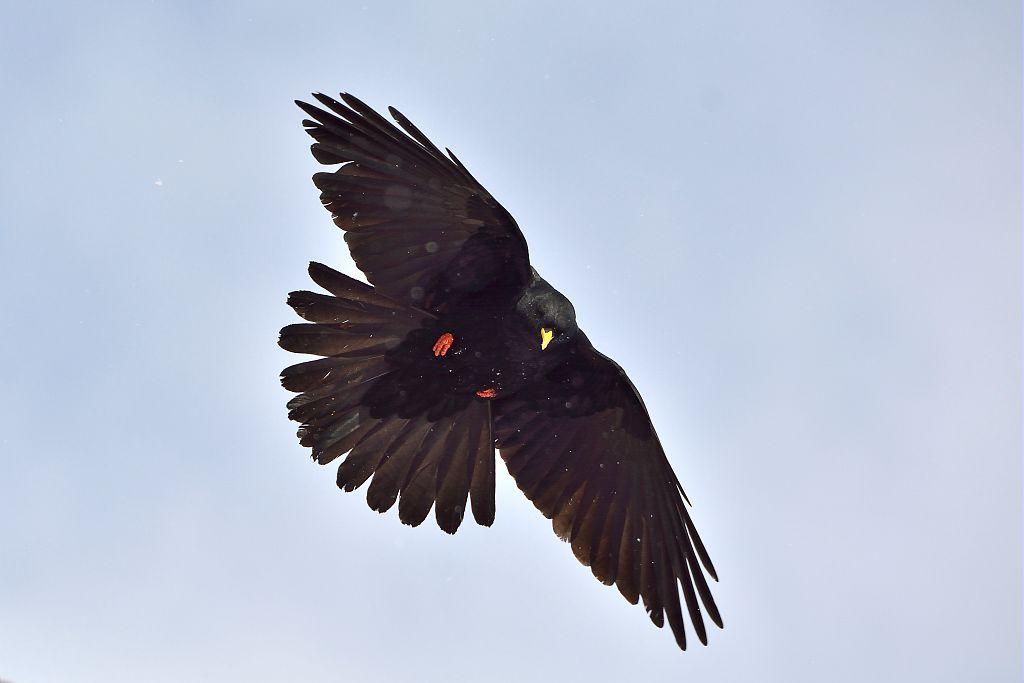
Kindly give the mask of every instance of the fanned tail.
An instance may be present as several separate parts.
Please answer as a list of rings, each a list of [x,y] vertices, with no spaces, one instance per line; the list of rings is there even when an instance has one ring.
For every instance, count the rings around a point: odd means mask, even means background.
[[[330,294],[301,291],[289,294],[288,304],[308,322],[283,327],[279,344],[288,351],[319,355],[323,358],[293,365],[281,371],[282,386],[299,394],[288,403],[289,418],[301,423],[298,433],[301,445],[312,448],[312,458],[322,465],[348,454],[338,469],[337,486],[351,492],[373,477],[366,497],[371,508],[384,513],[398,500],[400,521],[415,526],[423,521],[433,506],[439,527],[453,534],[462,522],[469,494],[475,521],[488,527],[494,520],[494,454],[489,405],[472,400],[436,416],[435,411],[410,414],[379,410],[381,392],[391,391],[402,369],[388,357],[412,333],[431,323],[433,316],[383,295],[373,288],[317,262],[309,264],[310,277]]]

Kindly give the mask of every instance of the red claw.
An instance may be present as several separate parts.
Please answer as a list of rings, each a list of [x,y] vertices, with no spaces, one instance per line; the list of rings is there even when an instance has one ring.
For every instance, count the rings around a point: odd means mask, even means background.
[[[432,350],[435,357],[441,356],[445,356],[448,351],[454,343],[454,336],[450,333],[446,332],[440,336],[433,346]]]
[[[495,398],[497,391],[493,388],[488,388],[476,392],[476,396],[483,398]]]

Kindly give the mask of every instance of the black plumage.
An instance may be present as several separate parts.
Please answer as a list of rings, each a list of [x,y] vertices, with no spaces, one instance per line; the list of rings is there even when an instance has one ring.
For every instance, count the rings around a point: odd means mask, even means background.
[[[346,456],[338,468],[337,485],[350,492],[370,480],[366,501],[381,513],[398,503],[400,521],[418,526],[433,508],[439,527],[454,534],[469,504],[474,520],[487,527],[494,521],[495,446],[521,490],[552,523],[555,531],[600,581],[617,587],[632,604],[641,601],[659,628],[667,620],[681,649],[686,647],[683,607],[700,642],[707,643],[703,613],[721,628],[723,624],[704,575],[718,577],[690,516],[681,486],[668,461],[640,396],[619,365],[597,351],[577,325],[572,304],[531,268],[526,241],[512,216],[482,187],[448,149],[447,156],[397,110],[388,109],[400,129],[350,94],[341,94],[341,101],[316,93],[320,108],[300,101],[316,161],[339,169],[312,177],[369,286],[315,262],[309,276],[328,293],[292,292],[287,303],[308,323],[284,327],[279,344],[289,351],[323,356],[283,370],[283,387],[299,394],[288,403],[290,418],[302,423],[297,436],[321,465]]]

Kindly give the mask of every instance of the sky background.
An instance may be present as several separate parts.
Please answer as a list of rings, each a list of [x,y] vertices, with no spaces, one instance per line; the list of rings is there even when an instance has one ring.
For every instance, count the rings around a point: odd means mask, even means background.
[[[1021,674],[1021,14],[1018,2],[382,3],[323,2],[4,3],[0,20],[0,293],[0,677],[14,683],[236,681],[1017,681]],[[277,330],[296,319],[283,302],[289,290],[307,288],[306,263],[314,259],[357,273],[308,176],[316,170],[293,98],[345,89],[379,108],[394,103],[438,143],[449,146],[521,223],[537,269],[573,300],[582,326],[597,346],[623,364],[645,398],[721,577],[714,590],[727,626],[687,653],[576,561],[499,465],[496,524],[485,530],[468,521],[453,538],[428,523],[414,530],[366,508],[363,491],[343,495],[297,443],[276,375],[297,358],[276,347]]]

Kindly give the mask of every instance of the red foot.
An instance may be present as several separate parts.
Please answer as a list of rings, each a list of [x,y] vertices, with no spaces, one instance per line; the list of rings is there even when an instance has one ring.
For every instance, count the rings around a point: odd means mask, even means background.
[[[488,388],[476,392],[476,396],[483,398],[495,398],[497,391],[493,388]]]
[[[445,356],[448,351],[454,343],[454,338],[452,334],[446,332],[440,336],[433,346],[433,353],[435,357],[441,356]]]

